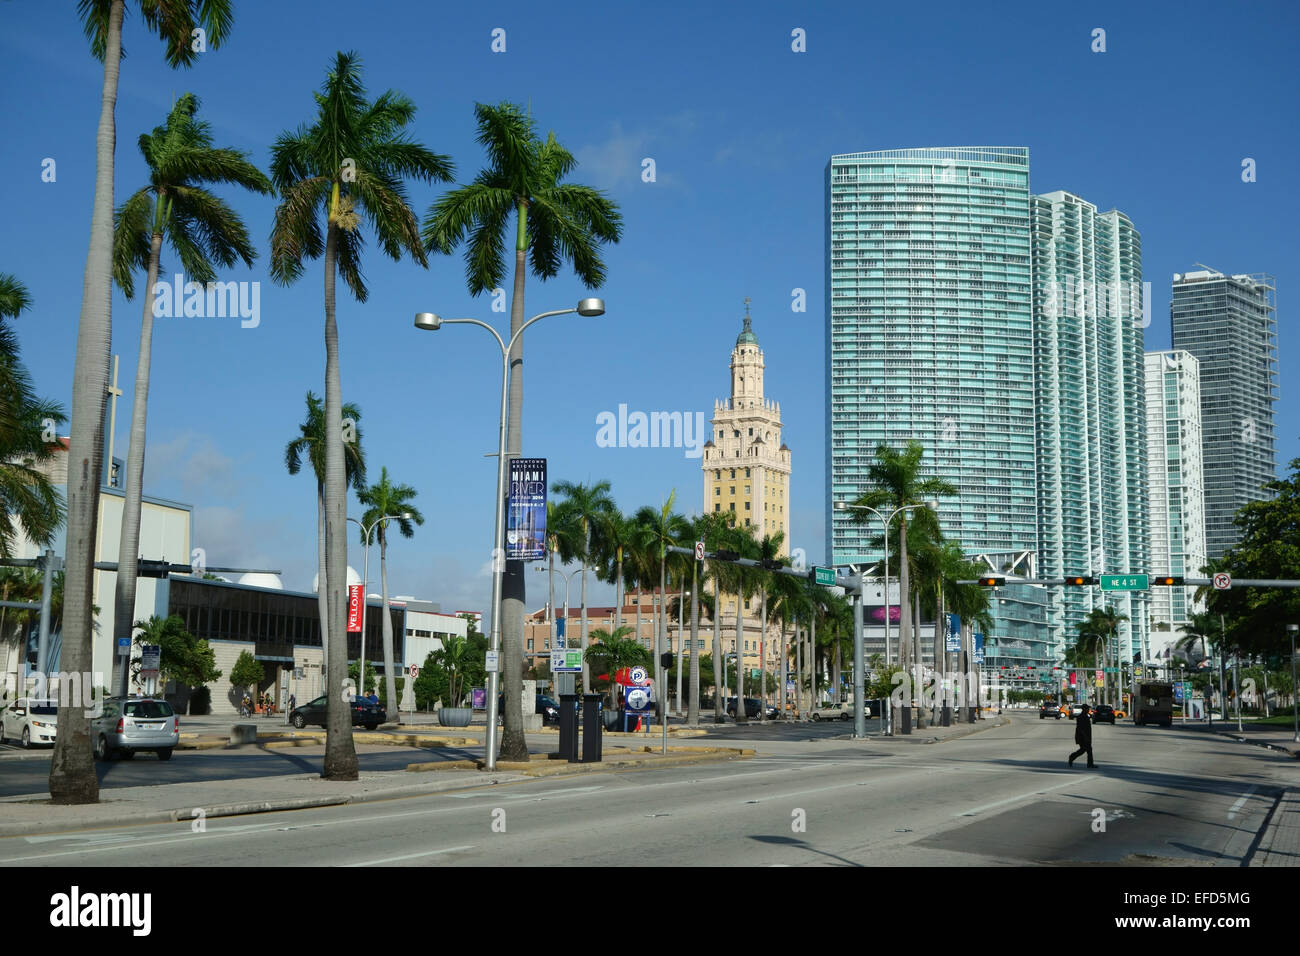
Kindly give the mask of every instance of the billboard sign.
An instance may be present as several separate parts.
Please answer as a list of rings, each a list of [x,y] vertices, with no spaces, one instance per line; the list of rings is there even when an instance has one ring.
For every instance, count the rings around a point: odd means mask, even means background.
[[[160,667],[160,655],[161,649],[160,645],[146,645],[141,646],[142,655],[141,662],[141,676],[146,678],[157,677]]]
[[[872,624],[883,625],[885,621],[885,605],[866,605],[864,611],[864,624]],[[901,613],[900,605],[889,605],[890,622],[895,624],[899,622]]]
[[[506,559],[511,560],[536,560],[545,558],[547,477],[547,460],[543,458],[513,458],[509,464],[509,475],[506,532]]]

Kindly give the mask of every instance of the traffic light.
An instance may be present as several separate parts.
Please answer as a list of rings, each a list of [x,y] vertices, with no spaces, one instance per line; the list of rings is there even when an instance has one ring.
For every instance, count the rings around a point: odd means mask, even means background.
[[[661,666],[666,669],[673,667],[674,663],[674,652],[663,652],[661,655],[660,662]]]
[[[714,553],[715,560],[728,561],[735,561],[739,560],[739,553],[735,551],[723,549],[717,549]]]
[[[784,567],[784,563],[778,559],[764,558],[761,562],[762,567],[766,570],[773,571],[779,570]]]
[[[977,578],[977,585],[985,587],[1000,587],[1005,585],[1006,580],[1005,576],[997,575],[990,575]]]
[[[138,561],[137,570],[137,576],[144,578],[168,578],[170,571],[170,562],[159,560],[150,560],[142,559]]]
[[[1089,586],[1097,584],[1096,578],[1085,576],[1067,576],[1063,579],[1066,586]]]
[[[1159,576],[1150,578],[1150,583],[1154,586],[1183,586],[1185,580],[1183,576]]]

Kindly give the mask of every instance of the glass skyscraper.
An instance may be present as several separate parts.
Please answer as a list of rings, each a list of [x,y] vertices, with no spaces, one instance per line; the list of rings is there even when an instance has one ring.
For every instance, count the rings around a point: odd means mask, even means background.
[[[1148,571],[1148,514],[1141,238],[1126,215],[1115,210],[1099,214],[1095,205],[1069,192],[1058,191],[1031,197],[1034,294],[1035,361],[1040,575],[1046,578]],[[1075,643],[1078,625],[1094,609],[1112,605],[1129,618],[1118,629],[1122,648],[1143,651],[1149,626],[1147,592],[1101,592],[1095,587],[1053,587],[1048,620],[1052,643],[1061,651]]]
[[[1261,490],[1262,484],[1275,478],[1275,432],[1273,403],[1278,399],[1278,378],[1274,279],[1263,274],[1229,276],[1209,270],[1174,275],[1171,306],[1172,348],[1192,353],[1200,362],[1201,414],[1207,557],[1214,561],[1239,541],[1239,532],[1232,520],[1238,509],[1249,502],[1267,499],[1271,495]]]
[[[832,564],[873,563],[882,555],[868,543],[881,529],[852,523],[851,513],[832,510],[835,501],[851,501],[868,489],[867,472],[881,443],[900,449],[912,438],[925,447],[924,471],[954,483],[960,495],[940,503],[944,531],[968,553],[1016,553],[1036,549],[1033,330],[1032,326],[1028,149],[1021,147],[952,147],[884,150],[832,156],[825,172],[828,455],[827,466],[827,556]]]

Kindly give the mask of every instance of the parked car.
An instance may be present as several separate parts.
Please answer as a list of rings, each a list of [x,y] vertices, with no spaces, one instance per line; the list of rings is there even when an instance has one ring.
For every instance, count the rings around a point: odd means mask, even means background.
[[[1108,722],[1115,725],[1116,717],[1116,711],[1111,705],[1099,704],[1091,711],[1091,719],[1093,723]]]
[[[552,698],[538,692],[535,698],[535,708],[534,713],[542,716],[543,724],[558,723],[559,717],[559,703]],[[504,694],[498,694],[498,721],[504,721]],[[581,713],[581,699],[579,699],[577,709],[579,716]]]
[[[0,722],[0,745],[9,740],[20,740],[24,749],[36,745],[54,745],[56,740],[57,700],[18,698],[4,710]]]
[[[309,724],[325,727],[327,722],[327,696],[323,695],[292,710],[289,716],[290,723],[300,730]],[[375,730],[384,720],[386,715],[382,707],[363,697],[355,697],[349,703],[351,714],[351,722],[353,726],[363,726],[368,730]]]
[[[120,757],[130,760],[138,751],[154,751],[160,760],[169,760],[179,741],[179,718],[168,701],[152,697],[108,697],[102,704],[101,715],[89,721],[95,759],[106,761]]]
[[[1062,709],[1057,703],[1049,701],[1044,701],[1040,707],[1040,719],[1051,717],[1058,720],[1062,717]]]
[[[745,714],[748,719],[758,719],[762,703],[758,698],[745,697]],[[736,717],[736,698],[732,697],[727,700],[726,712],[729,717]],[[768,704],[766,708],[766,719],[775,719],[779,713],[777,706]]]

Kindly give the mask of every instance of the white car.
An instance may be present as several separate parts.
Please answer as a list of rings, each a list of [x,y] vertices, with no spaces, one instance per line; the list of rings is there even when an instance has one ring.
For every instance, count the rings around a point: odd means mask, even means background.
[[[0,723],[0,745],[9,740],[20,741],[25,749],[36,745],[54,745],[56,738],[57,714],[57,700],[18,698],[4,710]]]
[[[854,715],[853,703],[851,701],[840,704],[826,704],[811,710],[810,716],[813,721],[830,720],[837,720],[847,721],[853,719]],[[873,700],[864,701],[864,713],[867,718],[872,718],[874,714]]]

